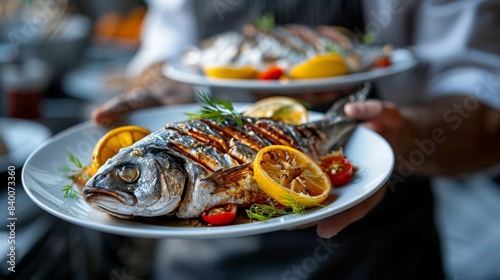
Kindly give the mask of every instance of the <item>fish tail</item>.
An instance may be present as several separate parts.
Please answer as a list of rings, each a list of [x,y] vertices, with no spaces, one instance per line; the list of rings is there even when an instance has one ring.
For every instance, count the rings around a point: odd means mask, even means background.
[[[324,153],[344,147],[357,126],[359,122],[346,116],[344,112],[344,106],[350,102],[366,100],[368,94],[372,87],[371,83],[365,82],[349,94],[337,100],[325,114],[325,118],[317,124],[319,128],[325,132],[328,136],[322,151],[320,152]]]
[[[366,82],[361,85],[355,88],[351,93],[347,95],[342,97],[335,102],[325,114],[327,119],[334,119],[340,117],[346,118],[344,111],[344,107],[347,103],[357,101],[365,101],[372,88],[372,84],[370,82]]]

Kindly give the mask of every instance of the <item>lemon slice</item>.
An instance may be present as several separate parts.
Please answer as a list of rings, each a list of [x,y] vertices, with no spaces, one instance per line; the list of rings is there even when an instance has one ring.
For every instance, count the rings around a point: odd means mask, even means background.
[[[104,135],[97,143],[94,147],[92,155],[92,167],[95,172],[100,167],[110,158],[116,154],[117,154],[120,149],[131,145],[137,141],[141,139],[151,132],[145,128],[137,126],[123,126],[111,130]]]
[[[308,205],[316,205],[321,203],[330,195],[332,188],[331,182],[316,161],[307,155],[291,147],[278,145],[273,145],[261,149],[256,156],[253,165],[255,178],[260,188],[279,203],[285,206],[292,206],[297,204]]]
[[[299,124],[306,123],[308,120],[308,114],[307,110],[301,103],[294,99],[287,97],[277,96],[263,99],[253,104],[249,107],[243,113],[243,115],[251,117],[260,118],[269,118],[287,123],[298,125]]]
[[[349,73],[349,69],[343,57],[336,53],[330,53],[326,54],[319,54],[304,62],[293,67],[290,71],[290,79],[301,79],[322,78],[335,76],[344,75]]]
[[[208,66],[204,68],[204,70],[206,76],[214,78],[235,79],[254,79],[258,76],[258,71],[254,67],[246,66],[242,67],[230,66]]]

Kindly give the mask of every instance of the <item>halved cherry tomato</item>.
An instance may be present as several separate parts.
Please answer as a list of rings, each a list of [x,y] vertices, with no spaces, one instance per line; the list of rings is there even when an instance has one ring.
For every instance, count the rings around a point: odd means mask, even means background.
[[[258,79],[263,80],[276,80],[283,76],[285,74],[283,69],[281,67],[277,66],[271,66],[271,67],[264,71],[259,73],[258,78]]]
[[[229,204],[220,207],[216,207],[202,213],[201,216],[204,221],[210,225],[217,226],[226,225],[230,223],[235,219],[237,211],[237,206],[234,204]]]
[[[376,59],[374,63],[375,67],[382,67],[380,68],[386,67],[391,65],[390,57],[384,56]]]
[[[353,167],[351,163],[344,157],[333,156],[325,158],[322,162],[321,165],[323,169],[330,179],[333,186],[341,186],[349,182],[352,177],[353,171]]]

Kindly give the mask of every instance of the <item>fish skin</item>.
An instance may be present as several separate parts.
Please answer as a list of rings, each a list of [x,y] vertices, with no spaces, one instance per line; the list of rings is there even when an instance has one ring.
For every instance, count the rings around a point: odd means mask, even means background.
[[[206,119],[190,120],[168,124],[162,129],[154,132],[128,147],[120,150],[118,154],[107,161],[87,183],[83,189],[83,197],[94,208],[122,218],[167,216],[174,215],[180,218],[193,218],[214,207],[229,204],[235,204],[246,207],[269,199],[267,195],[259,188],[253,176],[252,162],[258,151],[263,147],[276,144],[285,145],[298,149],[316,159],[330,151],[332,146],[342,144],[356,127],[356,122],[347,118],[336,109],[326,115],[323,120],[296,126],[270,120],[243,117],[243,127],[239,127],[234,119],[228,118],[219,123]],[[140,170],[140,177],[132,183],[127,183],[120,179],[120,170],[125,166]]]

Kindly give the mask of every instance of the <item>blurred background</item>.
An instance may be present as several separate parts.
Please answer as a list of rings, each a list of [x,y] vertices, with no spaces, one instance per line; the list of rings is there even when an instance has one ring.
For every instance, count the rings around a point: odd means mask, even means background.
[[[130,238],[102,233],[76,226],[56,218],[44,211],[32,202],[24,192],[20,178],[22,165],[29,154],[46,139],[70,127],[89,119],[91,111],[98,105],[123,91],[133,80],[126,77],[126,66],[140,45],[139,39],[141,26],[147,7],[142,0],[1,0],[0,5],[0,181],[3,186],[0,196],[0,207],[7,207],[8,201],[6,187],[8,166],[16,166],[16,216],[21,217],[16,224],[16,273],[8,275],[7,253],[9,244],[5,240],[10,236],[5,226],[0,229],[0,279],[148,279],[150,263],[155,244],[154,240]],[[497,189],[493,195],[480,195],[492,199],[491,209],[487,209],[489,217],[478,206],[481,202],[469,200],[465,195],[461,201],[459,191],[455,197],[445,193],[440,196],[443,207],[438,218],[442,231],[446,233],[445,223],[456,212],[477,210],[475,214],[484,218],[468,228],[473,232],[452,232],[458,241],[465,240],[468,246],[445,248],[444,256],[456,258],[455,264],[480,262],[482,255],[472,256],[468,250],[474,244],[469,239],[486,219],[497,220],[498,204],[496,199]],[[2,209],[2,220],[6,221],[7,212]],[[461,223],[460,218],[456,214],[453,223]],[[489,256],[499,256],[496,251]],[[464,202],[470,203],[464,208]],[[451,244],[444,240],[443,244]]]
[[[1,279],[146,279],[148,275],[148,264],[152,241],[126,238],[104,234],[74,226],[56,218],[41,209],[28,198],[23,189],[20,178],[22,165],[29,154],[46,139],[69,127],[88,120],[93,107],[123,91],[129,81],[124,78],[125,66],[139,46],[139,34],[146,7],[141,0],[113,0],[105,1],[89,0],[1,0],[0,6],[0,179],[4,186],[1,193],[1,205],[7,207],[7,166],[16,167],[16,225],[16,273],[8,275],[8,233],[4,226],[0,232]],[[2,211],[2,220],[6,221],[7,211]]]
[[[127,81],[123,77],[124,67],[139,45],[139,37],[141,25],[146,9],[141,1],[84,1],[57,0],[45,1],[30,0],[32,1],[3,1],[0,5],[0,63],[2,63],[2,116],[6,116],[33,119],[42,118],[53,130],[60,130],[60,119],[78,122],[83,117],[88,117],[86,107],[95,102],[101,102],[122,91]],[[59,119],[54,123],[51,119]]]

